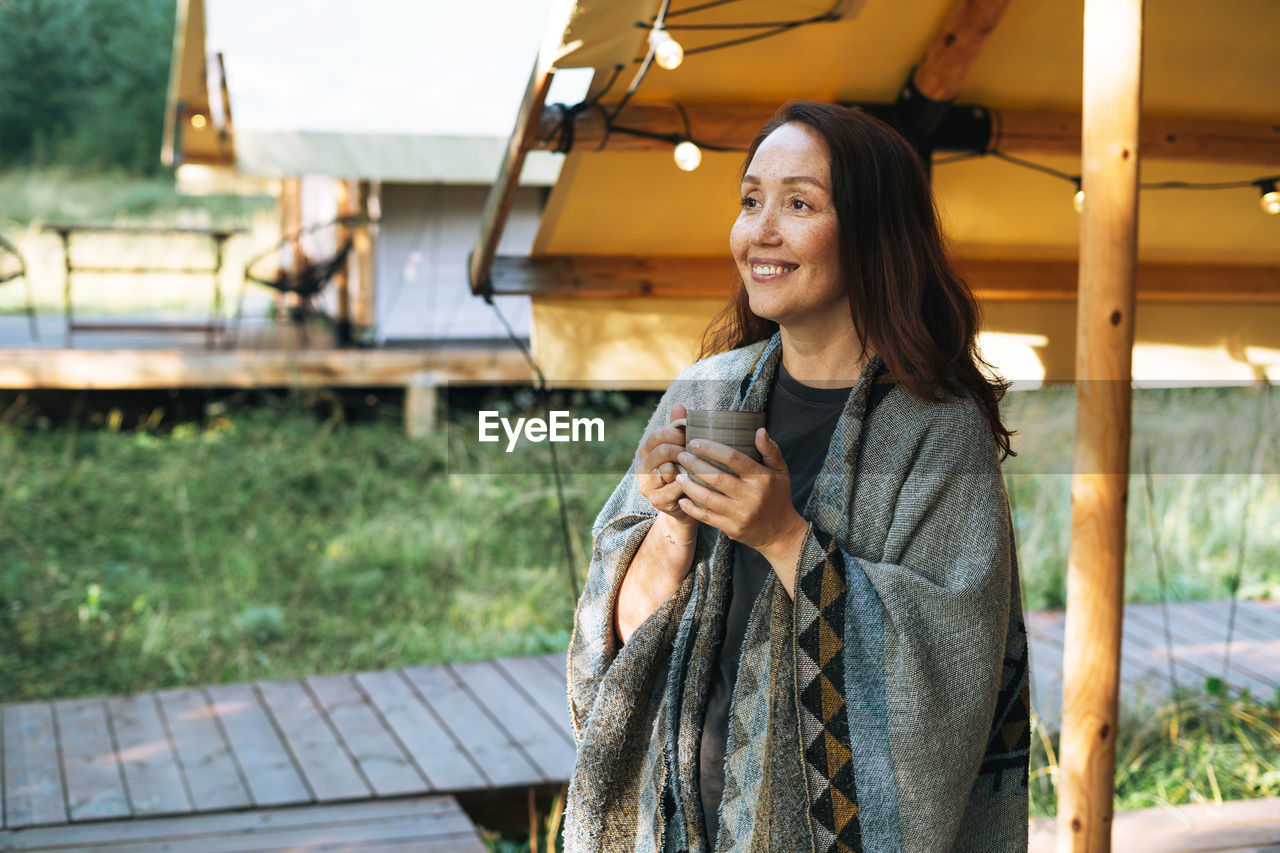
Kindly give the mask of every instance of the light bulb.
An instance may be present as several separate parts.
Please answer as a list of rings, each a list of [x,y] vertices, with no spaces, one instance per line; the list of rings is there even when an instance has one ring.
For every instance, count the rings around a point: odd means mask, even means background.
[[[684,52],[682,47],[664,28],[656,27],[650,32],[649,42],[654,52],[654,59],[661,68],[668,70],[673,70],[679,67],[684,57]]]
[[[1261,192],[1260,205],[1265,212],[1272,215],[1280,214],[1280,192],[1277,191],[1277,183],[1273,180],[1259,182],[1258,186]]]
[[[1081,188],[1075,194],[1073,198],[1073,208],[1077,214],[1082,214],[1084,206],[1085,196],[1084,192]]]
[[[190,123],[192,127],[198,130],[203,129],[207,123],[206,117],[200,113],[195,113],[190,116]]]
[[[691,141],[686,140],[675,146],[674,153],[675,163],[681,170],[691,172],[699,167],[703,155],[697,145]]]

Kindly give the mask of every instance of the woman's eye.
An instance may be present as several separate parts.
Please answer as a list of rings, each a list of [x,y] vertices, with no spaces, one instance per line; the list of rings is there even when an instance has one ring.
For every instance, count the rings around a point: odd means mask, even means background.
[[[799,210],[811,207],[808,203],[800,199],[792,199],[790,203],[792,208],[795,210]]]
[[[743,197],[740,202],[742,208],[746,209],[753,208],[758,206],[758,200],[750,196],[746,197]]]

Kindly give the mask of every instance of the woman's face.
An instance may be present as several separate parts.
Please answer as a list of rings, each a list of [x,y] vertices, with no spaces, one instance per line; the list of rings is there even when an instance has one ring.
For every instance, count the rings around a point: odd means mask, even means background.
[[[833,201],[829,158],[824,140],[809,126],[790,122],[771,133],[757,149],[747,169],[741,187],[741,211],[731,230],[730,248],[747,291],[752,313],[795,331],[804,328],[820,329],[834,323],[850,323],[847,298],[841,279],[839,251],[839,226]]]

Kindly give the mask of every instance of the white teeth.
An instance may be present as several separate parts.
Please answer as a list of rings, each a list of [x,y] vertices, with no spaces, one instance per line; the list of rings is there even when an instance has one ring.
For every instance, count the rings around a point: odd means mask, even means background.
[[[752,264],[752,272],[757,275],[765,276],[770,275],[777,275],[790,270],[794,267],[787,267],[774,265],[756,264]]]

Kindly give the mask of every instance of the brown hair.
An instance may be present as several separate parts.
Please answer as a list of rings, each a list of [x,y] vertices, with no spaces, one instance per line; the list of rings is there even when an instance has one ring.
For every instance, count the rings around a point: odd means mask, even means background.
[[[754,138],[744,163],[744,173],[761,143],[776,129],[792,121],[812,128],[825,140],[831,163],[832,194],[838,220],[842,271],[856,333],[865,356],[869,346],[880,355],[892,377],[912,393],[924,399],[942,399],[947,395],[973,394],[982,407],[1004,457],[1012,455],[1009,430],[1001,422],[998,404],[1010,385],[998,377],[989,380],[977,366],[993,367],[977,352],[976,337],[982,320],[978,303],[953,266],[940,229],[929,180],[916,152],[895,129],[870,115],[841,106],[807,101],[786,103]],[[745,284],[739,279],[730,300],[703,333],[699,358],[768,339],[779,325],[751,312]]]

